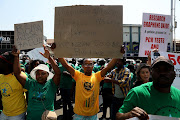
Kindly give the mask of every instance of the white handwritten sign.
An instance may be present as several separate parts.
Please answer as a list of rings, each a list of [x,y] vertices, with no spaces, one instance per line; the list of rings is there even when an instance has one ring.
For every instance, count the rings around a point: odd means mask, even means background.
[[[44,53],[44,48],[42,47],[40,48],[36,48],[28,52],[27,51],[27,56],[28,54],[30,58],[34,60],[38,59],[41,60],[43,60],[45,63],[49,60],[45,58],[38,52],[40,52]]]
[[[156,52],[155,54],[153,51],[151,55],[152,61],[154,60],[159,56],[163,56],[169,59],[173,62],[174,66],[174,69],[176,73],[176,77],[172,85],[177,88],[180,89],[180,54],[173,53],[167,52],[157,52],[159,53]]]
[[[155,115],[149,115],[149,119],[147,120],[180,120],[180,118],[170,117],[163,116]],[[139,118],[135,117],[134,118],[128,119],[126,120],[139,120]]]
[[[150,52],[154,49],[158,49],[165,52],[167,51],[167,44],[170,37],[170,24],[171,16],[169,15],[155,14],[147,13],[143,13],[143,18],[141,32],[140,48],[139,51],[139,57],[147,57]]]
[[[103,57],[108,58],[106,57],[115,58],[121,58],[122,54],[120,53],[120,49],[123,42],[123,31],[122,33],[123,28],[122,24],[123,16],[122,6],[70,6],[68,7],[56,7],[55,10],[55,38],[56,48],[54,52],[56,57],[65,57],[70,58],[75,57],[82,58],[86,57],[93,58],[99,58]]]
[[[38,21],[36,22],[24,23],[20,24],[16,24],[14,25],[15,33],[14,38],[14,42],[17,48],[17,49],[22,50],[35,48],[42,47],[43,43],[43,21]]]

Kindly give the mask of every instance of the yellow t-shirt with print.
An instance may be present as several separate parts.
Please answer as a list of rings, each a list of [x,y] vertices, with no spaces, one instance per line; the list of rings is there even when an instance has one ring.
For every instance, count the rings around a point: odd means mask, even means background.
[[[11,74],[6,75],[0,74],[0,88],[2,96],[3,113],[8,116],[16,116],[25,112],[27,108],[27,106],[25,98],[23,93],[24,93],[22,85],[21,85],[14,75],[14,74],[11,73]],[[25,73],[21,72],[25,75],[26,77]]]
[[[75,75],[73,77],[76,82],[75,104],[74,111],[76,114],[84,116],[92,116],[98,113],[99,111],[99,89],[101,80],[103,80],[103,77],[101,77],[101,71],[100,71],[96,73],[92,73],[92,75],[91,76],[87,76],[83,73],[79,72],[80,71],[75,70]]]

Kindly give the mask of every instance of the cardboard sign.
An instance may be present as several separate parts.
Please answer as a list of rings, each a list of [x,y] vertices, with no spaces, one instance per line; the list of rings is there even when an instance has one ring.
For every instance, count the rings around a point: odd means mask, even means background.
[[[115,58],[121,58],[122,54],[120,53],[120,49],[123,42],[123,28],[122,24],[123,16],[123,7],[121,6],[71,6],[67,7],[56,7],[55,10],[55,38],[56,48],[54,52],[56,57],[64,57],[71,58],[75,57],[80,58]]]
[[[15,32],[14,38],[14,42],[17,48],[17,49],[22,50],[31,49],[35,48],[42,47],[43,43],[43,21],[39,21],[35,22],[25,23],[19,24],[15,24],[14,27],[15,31],[14,34]]]
[[[36,48],[28,52],[27,51],[27,56],[28,54],[30,58],[34,60],[38,59],[41,60],[43,60],[45,63],[49,60],[45,58],[38,52],[40,52],[44,53],[44,48],[42,47],[40,48]]]
[[[149,115],[149,119],[147,120],[180,120],[180,118],[170,117],[163,116],[153,115]],[[134,118],[128,119],[126,120],[139,120],[139,118],[135,117]]]
[[[167,51],[167,47],[168,41],[170,38],[170,24],[171,16],[169,15],[154,14],[148,13],[143,13],[143,18],[141,32],[140,48],[139,51],[139,57],[147,57],[150,52],[154,49],[159,49],[161,51],[165,52]]]
[[[152,63],[154,59],[155,60],[158,56],[163,56],[169,59],[173,62],[174,66],[174,69],[176,73],[176,77],[172,85],[180,90],[180,54],[173,53],[167,52],[157,52],[159,53],[155,52],[157,53],[152,52],[151,57],[152,61],[151,59]]]

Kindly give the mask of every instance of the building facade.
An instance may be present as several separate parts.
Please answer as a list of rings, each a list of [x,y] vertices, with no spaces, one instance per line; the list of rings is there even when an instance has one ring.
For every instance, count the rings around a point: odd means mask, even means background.
[[[140,39],[141,25],[135,24],[123,24],[123,43],[126,49],[126,52],[125,57],[138,57],[139,47]]]
[[[0,54],[1,54],[7,51],[11,51],[13,46],[11,45],[14,45],[14,31],[0,31]]]

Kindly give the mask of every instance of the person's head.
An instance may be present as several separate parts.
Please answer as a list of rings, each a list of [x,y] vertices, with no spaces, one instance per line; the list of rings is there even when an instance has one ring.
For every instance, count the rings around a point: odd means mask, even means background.
[[[161,57],[156,58],[152,64],[151,69],[152,67],[152,72],[153,86],[157,88],[170,88],[170,87],[172,84],[174,80],[176,75],[174,70],[174,66],[171,60],[168,59],[163,56],[159,56]]]
[[[71,63],[75,65],[76,63],[76,59],[74,58],[73,57]]]
[[[134,73],[135,69],[135,66],[133,64],[129,64],[127,67],[130,71],[130,72]]]
[[[138,81],[142,81],[144,83],[148,82],[150,77],[150,66],[144,63],[142,63],[139,65],[138,66],[136,70],[136,74],[137,78]]]
[[[27,58],[25,55],[22,57],[22,61],[25,62]]]
[[[94,65],[92,60],[89,58],[85,58],[83,61],[82,67],[84,70],[85,75],[86,75],[90,76],[92,73]]]
[[[100,59],[98,62],[98,65],[102,66],[105,65],[105,60],[104,59]]]
[[[40,64],[32,70],[30,74],[30,75],[33,79],[37,80],[37,82],[41,84],[45,84],[47,80],[54,78],[53,77],[53,72],[52,74],[49,70],[49,67],[47,65],[43,64]]]
[[[30,63],[30,65],[28,69],[29,69],[28,72],[30,73],[32,70],[33,69],[39,65],[40,64],[45,64],[44,61],[37,59],[36,60],[32,60]]]
[[[0,74],[4,74],[5,75],[9,74],[13,72],[13,68],[14,56],[10,53],[12,52],[6,52],[0,55]]]
[[[79,61],[78,59],[78,66],[83,64],[84,59],[80,59]]]
[[[122,69],[125,64],[126,63],[124,58],[122,59],[118,59],[116,63],[117,70],[118,68],[120,71],[121,67]]]

